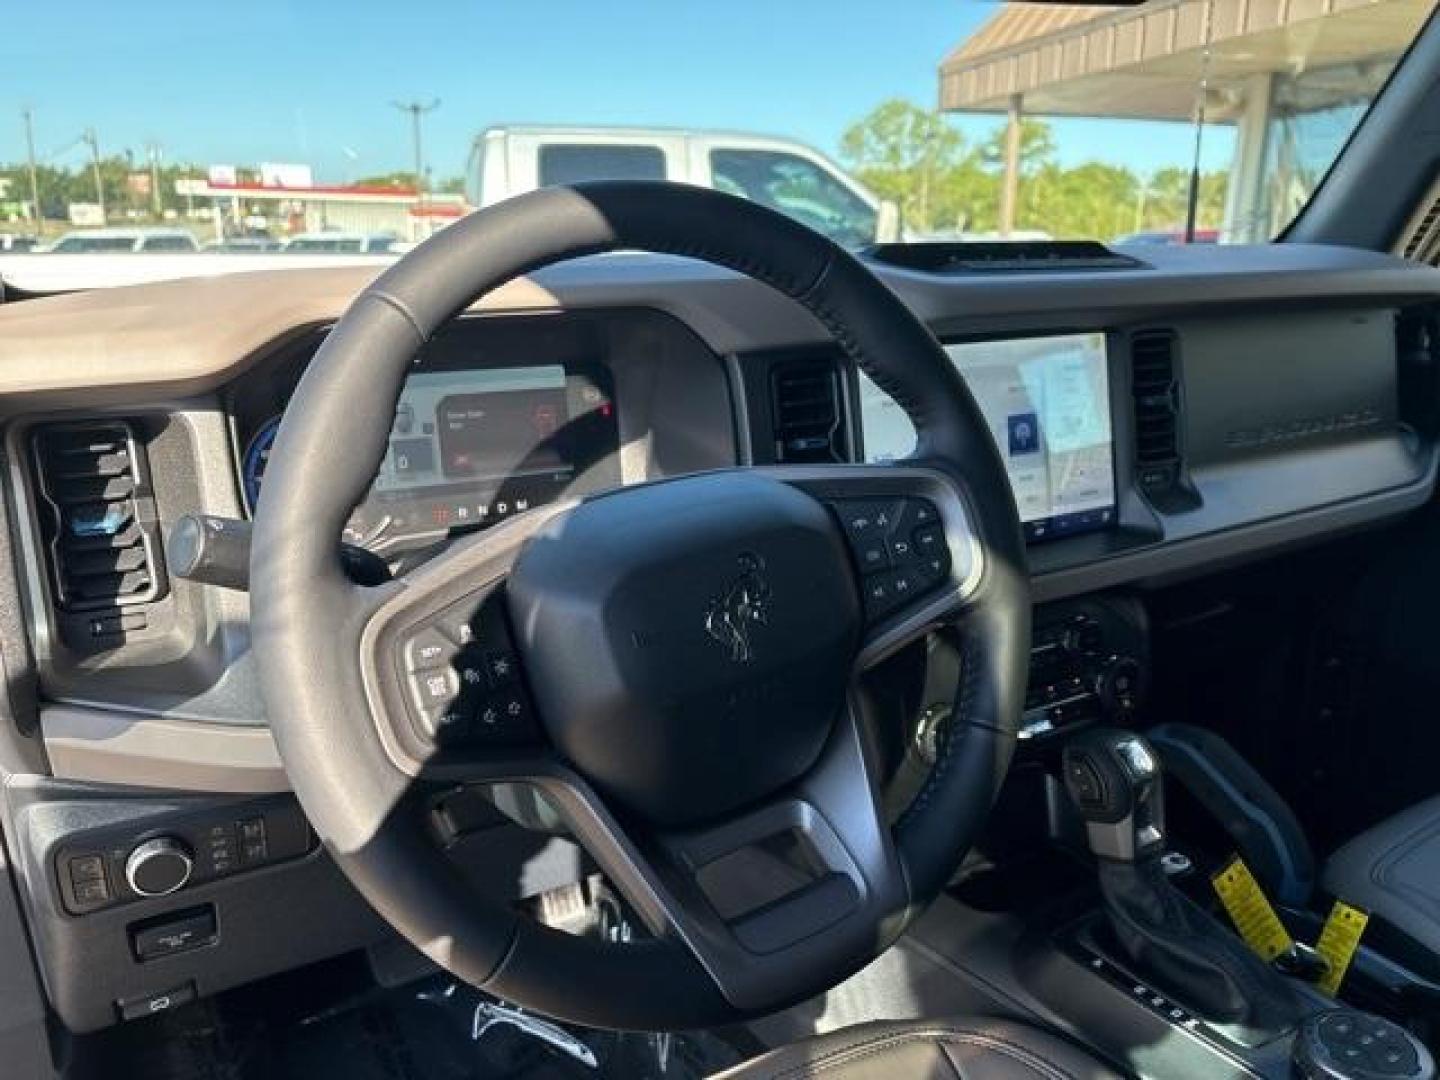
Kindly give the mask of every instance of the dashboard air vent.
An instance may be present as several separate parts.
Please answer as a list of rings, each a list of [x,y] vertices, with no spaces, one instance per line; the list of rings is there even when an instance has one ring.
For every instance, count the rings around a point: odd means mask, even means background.
[[[1179,394],[1175,360],[1175,334],[1168,330],[1147,330],[1135,334],[1131,340],[1131,384],[1134,406],[1136,479],[1141,488],[1150,493],[1170,491],[1178,484],[1180,463],[1179,426]]]
[[[1432,265],[1440,265],[1440,178],[1436,179],[1407,225],[1397,246],[1401,254],[1408,259]]]
[[[155,522],[156,516],[143,449],[130,422],[105,420],[41,425],[32,436],[38,491],[50,510],[45,530],[56,603],[61,610],[75,612],[140,605],[159,598],[165,586]]]
[[[845,458],[842,431],[843,412],[839,369],[831,359],[815,358],[777,363],[771,370],[772,411],[776,462],[793,464],[842,462]]]

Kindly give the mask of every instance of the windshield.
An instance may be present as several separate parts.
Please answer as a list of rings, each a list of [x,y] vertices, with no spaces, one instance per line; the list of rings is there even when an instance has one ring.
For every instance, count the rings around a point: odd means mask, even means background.
[[[70,26],[105,26],[103,35],[65,32],[45,9],[21,5],[6,13],[0,60],[0,277],[55,288],[280,265],[388,260],[470,212],[544,185],[609,177],[701,184],[765,204],[852,248],[891,241],[1087,239],[1132,244],[1264,242],[1279,235],[1309,199],[1434,8],[1436,0],[1258,3],[1235,0],[1154,0],[1137,6],[816,0],[667,8],[643,0],[535,5],[435,4],[421,16],[424,33],[397,35],[392,11],[378,7],[262,0],[247,7],[241,32],[231,11],[165,3],[134,19],[114,19],[111,5],[77,2],[66,9]]]

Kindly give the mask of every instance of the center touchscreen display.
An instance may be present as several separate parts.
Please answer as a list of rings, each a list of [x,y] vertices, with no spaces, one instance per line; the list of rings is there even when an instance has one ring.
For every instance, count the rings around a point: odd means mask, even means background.
[[[1103,332],[955,344],[945,347],[975,397],[1005,463],[1027,539],[1033,542],[1109,525],[1114,521],[1115,492],[1106,341]],[[861,375],[861,414],[867,461],[891,460],[909,454],[915,446],[915,428],[895,401]]]

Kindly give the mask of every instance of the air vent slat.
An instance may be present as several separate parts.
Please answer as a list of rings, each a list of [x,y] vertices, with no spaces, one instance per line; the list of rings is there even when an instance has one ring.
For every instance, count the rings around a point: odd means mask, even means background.
[[[141,450],[131,425],[123,420],[44,425],[36,430],[33,440],[37,486],[50,512],[46,527],[57,605],[65,611],[90,611],[144,603],[157,599],[164,581]]]
[[[839,462],[843,460],[842,421],[843,416],[839,371],[833,360],[817,358],[782,362],[771,368],[771,396],[776,461],[784,463],[810,463]]]
[[[1135,429],[1134,452],[1137,480],[1141,487],[1152,495],[1166,495],[1177,487],[1180,473],[1179,398],[1175,359],[1175,335],[1169,330],[1147,330],[1135,334],[1131,340],[1131,385]]]

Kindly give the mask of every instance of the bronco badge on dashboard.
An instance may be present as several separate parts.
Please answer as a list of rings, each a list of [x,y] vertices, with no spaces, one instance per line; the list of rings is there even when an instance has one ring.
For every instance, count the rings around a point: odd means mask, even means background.
[[[764,560],[758,555],[746,552],[737,557],[741,573],[726,589],[724,593],[709,604],[705,616],[705,629],[712,638],[727,648],[731,660],[737,663],[748,663],[753,657],[751,637],[752,624],[765,625],[771,590],[763,574]]]

